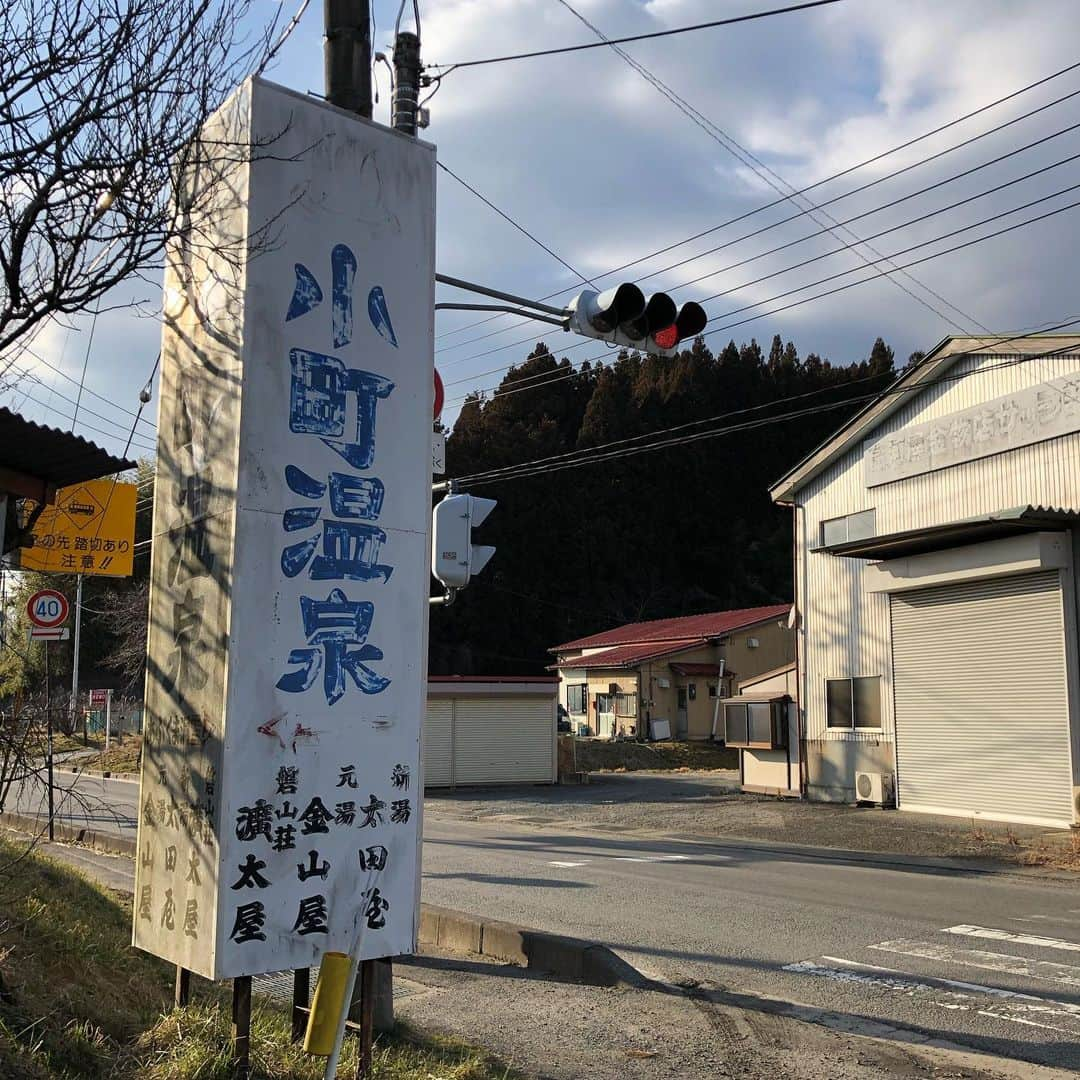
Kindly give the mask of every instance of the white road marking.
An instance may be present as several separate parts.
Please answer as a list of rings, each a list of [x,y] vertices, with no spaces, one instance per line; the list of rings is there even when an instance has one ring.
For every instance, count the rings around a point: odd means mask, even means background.
[[[784,966],[784,971],[865,987],[871,987],[901,993],[910,998],[926,1000],[938,1008],[972,1013],[993,1019],[1011,1022],[1075,1036],[1080,1032],[1080,1006],[993,987],[947,979],[937,979],[935,985],[887,968],[881,968],[835,957],[822,957],[828,964],[841,966],[824,966],[811,961],[803,961]],[[988,1004],[978,1000],[979,995],[998,1000]]]
[[[586,865],[587,861],[576,862],[572,861],[550,861],[548,865],[561,868],[573,868]]]
[[[899,940],[883,942],[868,947],[877,951],[941,961],[947,963],[1002,972],[1074,986],[1080,986],[1080,967],[981,950],[967,949],[918,941]]]
[[[1010,921],[1026,923],[1033,922],[1044,922],[1046,921],[1071,925],[1080,925],[1080,918],[1059,915],[1043,914],[1032,914],[1032,915],[1020,917],[1011,917]]]
[[[690,857],[686,855],[678,854],[674,855],[634,856],[618,856],[614,857],[615,861],[624,861],[640,863],[652,863],[670,861],[686,861]],[[719,861],[727,861],[731,859],[731,856],[716,855],[712,855],[708,858]]]
[[[1080,943],[1054,938],[1028,934],[1016,934],[1005,930],[963,924],[954,927],[944,928],[941,932],[965,936],[988,939],[1051,949],[1080,952]]]

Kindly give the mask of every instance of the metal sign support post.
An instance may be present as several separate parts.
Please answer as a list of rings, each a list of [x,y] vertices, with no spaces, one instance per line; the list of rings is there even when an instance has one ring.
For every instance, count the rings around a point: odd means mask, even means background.
[[[106,690],[106,707],[105,730],[105,749],[107,752],[110,746],[111,722],[111,703],[112,689]]]
[[[81,610],[83,586],[83,575],[78,573],[76,590],[73,658],[72,691],[70,710],[71,716],[70,726],[73,737],[78,714],[79,680],[79,669],[81,626]],[[85,746],[89,744],[86,721],[84,717],[83,724],[83,740]]]
[[[232,1045],[235,1080],[248,1080],[250,1069],[250,1033],[252,976],[241,976],[233,979],[232,1025]]]
[[[47,777],[48,799],[48,834],[50,842],[55,839],[54,818],[54,772],[53,749],[53,728],[49,680],[49,642],[47,638],[43,644],[44,649],[45,683],[45,704],[47,728]]]

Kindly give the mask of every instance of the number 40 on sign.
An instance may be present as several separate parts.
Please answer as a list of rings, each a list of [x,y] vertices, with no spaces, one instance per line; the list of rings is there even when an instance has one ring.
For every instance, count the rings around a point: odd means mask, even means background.
[[[30,636],[31,640],[67,640],[69,636],[69,629],[62,625],[67,620],[70,608],[67,598],[57,590],[43,589],[33,594],[27,602],[27,615],[31,625]]]

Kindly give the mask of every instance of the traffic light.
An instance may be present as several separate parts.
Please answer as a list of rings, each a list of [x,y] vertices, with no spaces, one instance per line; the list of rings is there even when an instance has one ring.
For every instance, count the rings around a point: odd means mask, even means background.
[[[624,283],[602,292],[591,289],[584,290],[567,305],[570,312],[569,328],[576,333],[644,351],[651,354],[669,356],[676,354],[679,344],[700,334],[709,319],[700,304],[690,300],[679,307],[667,293],[655,293],[647,297],[636,284]]]
[[[473,545],[471,531],[486,519],[497,504],[496,500],[477,497],[466,494],[450,494],[435,506],[433,513],[432,548],[432,575],[449,589],[460,589],[467,585],[471,577],[484,568],[496,551],[495,547]]]

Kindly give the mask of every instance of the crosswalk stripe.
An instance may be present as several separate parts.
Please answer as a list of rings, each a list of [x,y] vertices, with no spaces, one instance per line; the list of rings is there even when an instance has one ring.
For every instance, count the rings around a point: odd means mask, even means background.
[[[1007,954],[935,944],[928,942],[897,940],[870,945],[869,948],[878,951],[940,961],[947,963],[995,971],[1060,983],[1071,986],[1080,986],[1080,966],[1068,965]]]
[[[945,928],[940,932],[958,935],[988,939],[1044,948],[1080,952],[1080,943],[1054,938],[1028,934],[1017,934],[1001,929],[962,924],[954,927]]]
[[[784,966],[783,971],[860,986],[902,993],[907,997],[920,999],[945,1010],[960,1011],[1075,1036],[1080,1033],[1080,1006],[989,986],[948,979],[934,979],[933,984],[893,970],[833,957],[822,957],[829,966],[806,960]]]

